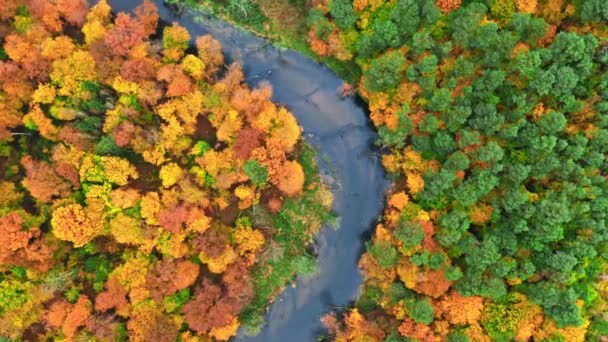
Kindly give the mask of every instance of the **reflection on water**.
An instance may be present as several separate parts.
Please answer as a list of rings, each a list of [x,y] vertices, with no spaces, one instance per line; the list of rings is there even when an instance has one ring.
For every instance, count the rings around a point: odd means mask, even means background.
[[[327,183],[333,190],[335,197],[334,210],[340,217],[340,226],[337,230],[325,228],[318,237],[315,246],[320,262],[319,273],[310,279],[298,279],[295,287],[289,286],[271,306],[266,316],[267,325],[257,337],[238,336],[236,340],[269,342],[273,341],[306,342],[313,341],[322,328],[319,318],[330,309],[346,307],[357,297],[362,278],[357,268],[357,262],[363,250],[364,238],[374,226],[383,206],[383,195],[388,183],[373,145],[376,135],[367,118],[365,110],[357,103],[355,98],[342,98],[338,90],[343,82],[326,67],[320,65],[293,51],[276,49],[266,41],[220,21],[210,19],[196,20],[188,13],[177,16],[156,0],[161,20],[167,23],[176,21],[189,30],[193,37],[209,33],[222,43],[227,61],[241,62],[247,82],[252,86],[267,80],[273,87],[273,100],[286,106],[297,118],[304,131],[307,142],[318,151],[322,174]],[[109,0],[110,5],[117,11],[130,11],[142,1]]]

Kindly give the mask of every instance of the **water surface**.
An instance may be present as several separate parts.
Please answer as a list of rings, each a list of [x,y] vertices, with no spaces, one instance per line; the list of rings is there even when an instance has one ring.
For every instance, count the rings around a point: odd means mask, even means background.
[[[186,13],[178,16],[163,5],[161,0],[156,0],[163,23],[177,22],[189,30],[193,37],[210,34],[222,44],[226,60],[239,62],[242,66],[248,85],[255,86],[265,80],[273,86],[273,100],[287,107],[297,118],[304,131],[305,140],[318,151],[320,168],[325,181],[332,189],[335,197],[334,211],[341,218],[338,230],[324,228],[317,238],[315,244],[320,266],[318,274],[311,278],[298,278],[295,287],[288,286],[270,307],[266,315],[267,325],[257,337],[250,337],[239,334],[236,341],[293,342],[312,342],[323,329],[320,319],[322,315],[333,309],[346,307],[356,299],[363,279],[357,267],[358,260],[363,251],[363,244],[371,232],[384,206],[383,199],[388,183],[374,145],[376,134],[363,106],[353,97],[343,98],[338,90],[343,83],[331,70],[294,51],[277,49],[267,41],[219,20],[209,18],[196,20],[193,15]],[[131,11],[141,1],[109,0],[110,4],[115,11]]]

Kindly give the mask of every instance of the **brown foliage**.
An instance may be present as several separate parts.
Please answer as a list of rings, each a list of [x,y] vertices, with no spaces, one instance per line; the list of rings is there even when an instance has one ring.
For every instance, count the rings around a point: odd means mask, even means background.
[[[6,20],[14,16],[14,14],[16,10],[22,3],[22,1],[16,0],[0,0],[0,20]]]
[[[156,263],[154,267],[148,271],[146,278],[146,286],[150,289],[151,295],[157,302],[161,303],[164,296],[170,295],[180,290],[190,287],[197,279],[199,272],[199,266],[187,260],[175,262],[168,260],[163,260]]]
[[[48,163],[34,160],[31,156],[26,156],[21,159],[21,163],[25,170],[26,174],[23,184],[34,197],[44,202],[49,202],[53,197],[57,196],[61,197],[68,196],[70,192],[70,184],[60,177]]]
[[[463,0],[436,0],[436,5],[442,12],[446,13],[457,10],[461,5],[462,1]]]
[[[19,249],[12,255],[0,263],[4,263],[4,264],[36,269],[40,272],[46,272],[54,265],[53,254],[54,250],[50,247],[42,240],[36,239],[27,246],[25,248]],[[38,235],[37,231],[35,235]]]
[[[222,291],[221,287],[213,283],[208,278],[204,278],[202,283],[196,290],[194,298],[183,306],[186,321],[191,329],[200,334],[205,334],[214,328],[224,327],[229,324],[242,308],[247,294],[242,291],[248,288],[235,286],[232,290]],[[233,283],[238,283],[238,277],[234,275]],[[235,268],[234,273],[240,273],[238,268]],[[239,296],[234,297],[235,294]]]
[[[406,318],[403,322],[398,329],[399,333],[403,336],[413,338],[420,341],[434,341],[430,327],[421,323],[415,323],[411,318]]]
[[[179,205],[170,207],[161,210],[158,216],[159,224],[167,230],[175,234],[179,233],[182,229],[188,218],[189,212],[188,208],[183,205]]]
[[[445,277],[443,270],[429,270],[419,275],[417,284],[414,290],[425,295],[433,298],[437,298],[444,294],[450,287],[452,283],[448,281]]]
[[[189,302],[184,305],[183,310],[187,322],[190,328],[200,334],[206,334],[214,328],[218,328],[226,326],[235,318],[242,309],[253,297],[253,288],[248,276],[248,270],[246,261],[241,259],[231,264],[222,276],[222,280],[224,284],[224,288],[214,283],[208,278],[204,278],[201,285],[197,287],[194,298]]]
[[[69,311],[71,306],[67,300],[63,299],[62,300],[53,302],[45,315],[45,319],[46,323],[52,327],[57,328],[62,326]]]
[[[65,125],[60,128],[58,135],[58,139],[65,142],[75,146],[80,150],[86,151],[91,149],[92,143],[89,137],[78,130],[71,125]]]
[[[10,212],[5,215],[0,217],[0,264],[4,264],[6,258],[11,256],[18,250],[24,248],[28,245],[30,238],[32,238],[37,230],[32,230],[26,231],[22,230],[23,218],[16,212]]]
[[[134,82],[141,82],[147,80],[153,80],[155,76],[155,61],[150,58],[137,58],[133,59],[130,59],[123,63],[121,67],[120,72],[121,76],[126,80]]]
[[[99,79],[106,80],[110,82],[120,70],[121,66],[124,61],[124,57],[120,56],[116,54],[112,54],[108,53],[108,47],[103,40],[94,41],[90,46],[89,49],[90,54],[94,57],[96,65],[96,69]]]
[[[252,284],[248,276],[249,272],[246,261],[241,259],[229,265],[222,277],[223,282],[226,284],[225,296],[234,300],[234,305],[242,307],[248,303],[253,297],[254,293]],[[240,307],[239,309],[236,311],[240,311]]]
[[[190,93],[194,90],[193,84],[190,78],[181,71],[179,73],[175,74],[168,86],[166,95],[170,97],[184,96]]]
[[[251,158],[255,160],[267,169],[270,180],[270,182],[276,185],[279,177],[283,171],[283,168],[287,160],[285,153],[282,149],[272,146],[262,147],[257,148],[252,151]]]
[[[87,0],[57,0],[56,5],[58,10],[66,21],[69,23],[80,27],[84,24],[88,10]]]
[[[142,302],[135,306],[130,319],[127,324],[127,328],[129,333],[129,340],[136,342],[146,342],[150,341],[161,342],[174,342],[178,334],[178,325],[166,315],[152,302]]]
[[[264,81],[259,87],[253,90],[250,90],[245,87],[241,88],[235,90],[230,100],[230,105],[240,113],[244,114],[248,122],[253,123],[264,107],[267,106],[272,96],[272,87]]]
[[[206,334],[214,327],[220,327],[230,323],[232,316],[225,313],[217,313],[211,314],[215,302],[219,301],[221,297],[221,288],[213,283],[209,279],[205,278],[202,283],[197,289],[194,298],[183,306],[183,313],[184,311],[186,321],[191,329],[200,334]]]
[[[62,330],[67,339],[70,340],[73,338],[80,327],[84,326],[91,313],[92,309],[92,304],[90,300],[85,295],[81,295],[77,302],[75,303],[67,314],[64,321],[62,326]]]
[[[218,84],[224,85],[225,92],[232,93],[240,87],[244,79],[244,75],[241,67],[238,63],[234,63],[229,66],[227,71],[224,77]]]
[[[105,37],[105,44],[117,55],[126,56],[133,47],[139,44],[143,43],[146,33],[144,26],[142,26],[139,20],[133,18],[125,13],[118,13],[115,20],[115,27],[111,30],[108,33]]]
[[[234,143],[233,148],[235,152],[235,156],[240,159],[245,160],[249,159],[253,150],[258,147],[262,145],[264,141],[264,135],[261,131],[251,127],[245,127],[238,132]]]
[[[87,320],[86,324],[86,328],[92,332],[98,340],[103,341],[114,341],[118,340],[118,324],[115,319],[115,316],[109,315],[103,314],[105,315],[93,315]]]
[[[216,258],[222,255],[225,250],[228,243],[228,238],[225,230],[217,226],[213,226],[204,233],[199,235],[194,239],[194,243],[199,249],[202,252],[209,258]]]
[[[58,162],[55,166],[55,172],[60,176],[70,182],[73,187],[77,189],[80,188],[79,173],[77,169],[71,164],[66,162]]]
[[[147,36],[153,35],[156,31],[158,23],[159,18],[158,11],[158,7],[154,3],[149,0],[144,0],[141,5],[137,7],[134,11],[137,18],[140,22],[144,30],[144,34]]]
[[[114,308],[118,311],[128,304],[126,296],[128,292],[120,283],[116,276],[109,278],[105,285],[105,291],[99,293],[95,300],[95,310],[102,312]]]
[[[215,74],[224,63],[224,56],[223,56],[221,44],[210,35],[207,35],[196,38],[196,45],[199,58],[205,63],[207,72],[211,75]]]
[[[113,135],[116,145],[120,147],[124,147],[130,143],[131,139],[133,139],[135,135],[135,125],[128,121],[125,121],[118,126],[113,132]]]

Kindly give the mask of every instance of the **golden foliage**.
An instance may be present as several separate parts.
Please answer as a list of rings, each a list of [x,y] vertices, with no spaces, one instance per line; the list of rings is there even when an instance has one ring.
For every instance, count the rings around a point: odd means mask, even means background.
[[[435,306],[438,310],[438,313],[442,315],[450,324],[459,325],[473,324],[479,322],[483,308],[483,298],[479,296],[465,297],[461,296],[457,291],[452,290],[440,299]]]
[[[301,134],[301,130],[294,116],[284,107],[278,107],[274,104],[268,102],[266,106],[261,112],[253,124],[254,127],[270,135],[268,138],[269,144],[276,146],[287,152],[292,151]]]
[[[115,276],[116,278],[125,289],[129,291],[129,297],[132,304],[146,300],[150,294],[148,289],[146,289],[146,276],[150,261],[147,255],[141,254],[135,254],[126,259],[125,263],[115,268],[109,277]]]
[[[402,210],[408,204],[409,200],[408,196],[405,192],[401,191],[396,193],[392,195],[391,196],[388,202],[389,205],[400,210]]]
[[[480,204],[471,208],[469,215],[471,222],[478,225],[482,225],[490,220],[493,209],[492,207],[486,204]]]
[[[284,166],[281,173],[279,174],[278,179],[277,187],[284,193],[289,196],[296,196],[302,192],[305,178],[304,172],[302,166],[296,161],[288,161]]]
[[[180,65],[182,69],[192,77],[197,80],[203,79],[205,68],[205,63],[199,58],[193,55],[189,54],[183,58]]]
[[[96,61],[88,51],[78,50],[67,57],[53,61],[52,70],[49,76],[52,82],[59,85],[58,91],[58,95],[66,96],[70,96],[76,93],[80,88],[80,83],[84,81],[94,81],[97,75],[96,68]]]
[[[183,176],[183,170],[178,164],[174,163],[164,164],[161,168],[159,176],[162,182],[163,187],[167,188],[177,183]]]
[[[26,126],[31,125],[35,126],[43,137],[48,139],[54,141],[58,140],[59,129],[53,124],[50,118],[46,117],[44,113],[38,105],[35,105],[30,111],[30,112],[23,117],[23,122]]]
[[[537,0],[517,0],[516,4],[519,12],[529,13],[533,14],[536,12],[537,6]]]
[[[423,179],[421,174],[420,173],[410,172],[406,172],[406,180],[409,191],[413,194],[416,194],[420,192],[424,189],[424,179]]]
[[[249,253],[255,253],[261,250],[264,245],[265,239],[263,234],[259,230],[253,229],[250,227],[242,226],[238,226],[233,233],[234,241],[236,244],[238,253],[242,256]]]
[[[34,92],[32,96],[32,103],[52,104],[56,97],[56,89],[52,85],[48,84],[40,84]]]
[[[534,340],[539,341],[545,340],[555,336],[563,336],[565,342],[583,342],[587,341],[586,336],[587,329],[590,324],[590,320],[585,319],[581,325],[577,327],[573,326],[569,326],[564,328],[558,328],[553,320],[549,319],[545,319],[542,325],[539,330],[537,330],[533,337]]]
[[[62,240],[73,242],[75,247],[80,247],[88,243],[95,237],[102,233],[103,221],[99,218],[99,214],[93,212],[96,208],[85,209],[79,204],[71,204],[55,209],[52,214],[51,225],[53,229],[53,234],[58,238]]]
[[[230,339],[230,337],[236,336],[237,331],[240,324],[238,318],[234,317],[228,325],[222,327],[216,328],[212,328],[208,335],[220,341],[226,341]]]
[[[208,257],[203,251],[199,255],[199,259],[208,267],[210,272],[219,274],[225,272],[228,265],[236,261],[238,257],[233,248],[229,246],[227,246],[219,257],[214,258]]]
[[[139,176],[135,167],[131,165],[128,160],[120,157],[112,156],[103,156],[85,155],[82,161],[79,172],[81,180],[97,183],[102,183],[106,182],[115,184],[121,186],[128,184],[129,179],[137,179]]]
[[[142,233],[140,220],[126,215],[124,213],[120,213],[110,221],[110,229],[113,235],[117,242],[125,244],[137,244],[141,243],[142,237]]]
[[[415,289],[418,283],[419,274],[419,270],[417,266],[408,261],[404,259],[399,264],[396,270],[400,280],[402,281],[406,288]]]
[[[233,141],[236,136],[236,134],[243,126],[243,121],[239,114],[236,110],[229,110],[225,116],[223,120],[219,126],[216,133],[218,140],[228,142]]]

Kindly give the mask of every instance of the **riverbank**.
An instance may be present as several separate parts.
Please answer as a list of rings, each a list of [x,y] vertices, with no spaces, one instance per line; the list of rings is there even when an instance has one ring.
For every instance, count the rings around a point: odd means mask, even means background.
[[[306,39],[308,28],[306,21],[308,10],[304,1],[300,0],[282,1],[263,0],[249,1],[234,1],[234,5],[228,5],[224,3],[210,0],[164,0],[165,4],[173,7],[179,11],[187,8],[196,15],[207,15],[211,14],[228,22],[235,26],[254,33],[258,36],[265,39],[278,48],[295,50],[316,62],[326,65],[343,80],[350,84],[356,84],[361,76],[361,69],[352,61],[345,62],[333,57],[322,57],[312,51]]]
[[[323,315],[336,308],[348,307],[357,297],[363,280],[358,269],[358,260],[384,205],[384,195],[389,183],[382,168],[378,152],[375,148],[376,133],[362,104],[354,97],[343,97],[339,90],[344,82],[324,65],[320,65],[298,52],[276,48],[266,40],[199,12],[192,14],[185,11],[178,15],[157,1],[161,22],[178,22],[190,31],[193,36],[209,34],[221,42],[227,63],[237,61],[242,65],[246,81],[252,88],[266,81],[273,87],[272,100],[286,106],[296,117],[304,132],[304,138],[318,153],[318,160],[324,182],[331,187],[334,197],[334,211],[340,218],[338,229],[324,229],[319,235],[313,247],[319,261],[319,272],[312,278],[298,278],[295,287],[289,286],[270,307],[265,317],[267,324],[256,337],[247,337],[242,331],[237,339],[251,341],[279,341],[308,342],[314,340],[324,328],[320,320]],[[116,10],[128,11],[138,3],[131,4],[120,1],[110,1]]]

